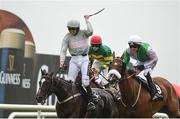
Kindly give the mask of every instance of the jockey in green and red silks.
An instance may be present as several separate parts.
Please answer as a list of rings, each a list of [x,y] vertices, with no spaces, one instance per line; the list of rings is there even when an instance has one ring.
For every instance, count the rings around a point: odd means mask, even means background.
[[[130,61],[130,57],[131,58],[137,61],[136,65],[134,67],[135,72],[136,70],[136,74],[138,74],[142,71],[144,71],[144,75],[146,78],[149,86],[151,90],[152,99],[153,101],[156,100],[161,99],[164,97],[158,93],[156,88],[152,80],[151,75],[152,72],[157,63],[158,59],[156,52],[152,49],[150,45],[147,43],[142,42],[142,38],[137,35],[132,35],[134,36],[131,36],[129,41],[128,44],[129,46],[125,51],[122,57],[124,62],[128,65]]]
[[[95,80],[96,78],[95,82],[96,82],[100,85],[104,86],[108,84],[107,78],[107,74],[109,69],[110,63],[111,63],[113,58],[112,56],[112,52],[110,47],[102,43],[102,39],[101,37],[97,35],[93,35],[91,38],[91,46],[89,47],[89,51],[88,53],[90,60],[92,64],[92,67],[91,67],[94,71],[95,73],[96,71],[95,76]],[[102,75],[99,75],[100,74]]]

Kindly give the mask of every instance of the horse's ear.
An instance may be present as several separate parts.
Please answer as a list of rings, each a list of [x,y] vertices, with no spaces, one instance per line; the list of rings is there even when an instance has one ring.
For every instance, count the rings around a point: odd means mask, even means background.
[[[114,50],[112,54],[113,58],[114,60],[115,58],[115,52]]]
[[[124,54],[125,53],[123,53],[120,58],[122,59],[120,60],[123,60]]]
[[[42,69],[41,70],[41,75],[43,75],[43,73],[44,73]]]

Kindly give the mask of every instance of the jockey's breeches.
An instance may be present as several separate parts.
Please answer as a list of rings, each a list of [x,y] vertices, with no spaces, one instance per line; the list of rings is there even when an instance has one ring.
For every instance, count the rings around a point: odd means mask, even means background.
[[[69,64],[69,69],[68,73],[67,80],[71,80],[71,81],[75,82],[75,80],[78,75],[79,71],[81,71],[82,77],[82,85],[85,87],[87,87],[89,84],[88,67],[89,63],[89,57],[87,56],[72,56]]]

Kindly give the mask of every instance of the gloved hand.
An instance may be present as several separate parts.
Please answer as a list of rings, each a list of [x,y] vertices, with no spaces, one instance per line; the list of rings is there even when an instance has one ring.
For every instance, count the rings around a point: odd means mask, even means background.
[[[91,74],[93,78],[90,79],[97,79],[97,78],[99,75],[99,70],[96,68],[92,68],[91,71],[92,69],[92,74]]]
[[[134,69],[137,69],[141,71],[145,69],[144,65],[138,65],[134,67],[136,68]]]
[[[89,15],[84,15],[85,20],[86,20],[87,22],[90,17]]]
[[[97,75],[99,74],[99,69],[97,68],[92,68],[93,73]]]
[[[60,62],[60,68],[64,68],[64,63],[62,62]]]

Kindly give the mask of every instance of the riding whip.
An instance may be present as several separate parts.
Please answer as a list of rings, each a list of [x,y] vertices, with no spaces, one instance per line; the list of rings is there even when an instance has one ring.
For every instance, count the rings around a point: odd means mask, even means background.
[[[92,14],[88,15],[90,17],[98,14],[104,10],[106,9],[104,8]]]
[[[103,77],[103,78],[109,82],[107,78],[99,72],[97,73]],[[91,68],[89,69],[93,72]]]

